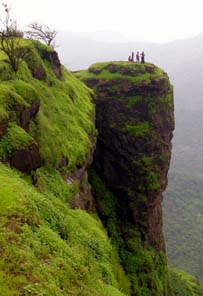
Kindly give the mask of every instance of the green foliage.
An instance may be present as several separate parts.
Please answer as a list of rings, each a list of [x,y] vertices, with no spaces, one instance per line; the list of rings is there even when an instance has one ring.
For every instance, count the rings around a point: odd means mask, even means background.
[[[131,107],[135,106],[135,105],[141,101],[142,101],[142,96],[130,96],[132,97],[128,97],[128,106]]]
[[[159,78],[164,76],[164,72],[161,69],[150,64],[129,64],[125,62],[112,62],[108,63],[98,63],[91,66],[88,70],[84,70],[76,73],[76,75],[79,79],[84,80],[90,79],[93,78],[97,79],[114,80],[127,80],[133,82],[134,84],[138,84],[143,82],[148,83],[146,82],[150,82],[150,79],[155,78]],[[115,72],[110,72],[109,69],[111,65],[115,66],[116,68]],[[98,74],[94,74],[94,69],[98,69],[100,70]],[[148,66],[151,69],[153,70],[147,70]]]
[[[9,156],[13,153],[11,152],[22,149],[26,149],[30,144],[34,142],[33,138],[20,127],[14,123],[9,123],[9,124],[6,135],[4,136],[0,142],[0,159],[3,160],[8,156]]]
[[[101,225],[93,218],[82,210],[72,210],[68,208],[67,202],[49,193],[49,195],[40,193],[30,184],[23,180],[22,176],[1,164],[0,165],[0,183],[1,181],[0,193],[1,197],[0,202],[0,247],[1,251],[0,266],[0,282],[4,282],[1,292],[5,291],[6,295],[19,295],[19,293],[27,295],[61,295],[78,295],[78,291],[83,295],[107,296],[105,295],[118,296],[125,295],[118,291],[118,286],[113,265],[115,261],[112,256],[114,252]]]
[[[94,116],[94,108],[91,98],[93,93],[62,66],[62,77],[58,80],[48,60],[42,60],[41,56],[50,54],[54,50],[35,42],[36,51],[28,40],[22,40],[22,45],[32,46],[32,53],[21,64],[15,77],[11,76],[5,61],[5,56],[0,55],[0,67],[9,73],[0,74],[4,81],[0,86],[0,122],[8,122],[8,127],[6,133],[0,140],[0,152],[2,160],[16,150],[26,148],[35,140],[39,146],[44,165],[30,176],[26,176],[11,169],[0,163],[0,293],[9,296],[25,295],[42,296],[60,296],[65,295],[76,296],[80,295],[91,296],[122,296],[129,289],[128,280],[120,264],[116,250],[112,246],[98,218],[94,218],[82,210],[73,210],[69,208],[69,201],[78,194],[80,189],[80,182],[75,177],[71,182],[67,182],[70,174],[87,163],[91,150],[90,135],[93,143],[96,132],[93,120]],[[20,117],[23,111],[29,112],[33,101],[40,101],[40,110],[36,118],[31,122],[28,133],[20,127]],[[35,65],[41,67],[45,73],[43,80],[35,79],[33,73]],[[37,186],[33,186],[32,181]]]
[[[22,97],[28,104],[32,103],[34,101],[38,101],[40,97],[40,95],[32,85],[21,80],[12,80],[14,81],[9,81],[8,85],[12,87],[18,95]]]
[[[21,42],[22,38],[11,35],[6,34],[6,33],[1,31],[0,42],[0,49],[7,57],[7,61],[10,66],[12,70],[15,74],[17,73],[20,65],[28,54],[30,53],[31,49],[30,45],[26,45],[26,46]]]
[[[145,121],[146,122],[142,122],[132,125],[127,123],[125,127],[125,131],[126,131],[132,135],[132,136],[137,138],[138,137],[145,137],[150,131],[150,127],[149,122]]]
[[[56,167],[63,156],[68,160],[68,169],[74,171],[76,165],[82,165],[86,161],[90,148],[90,143],[88,135],[95,132],[92,120],[94,113],[94,109],[91,103],[88,89],[83,86],[73,75],[64,70],[64,81],[59,81],[53,74],[48,76],[54,85],[50,89],[40,82],[34,79],[33,84],[41,95],[41,106],[39,116],[38,114],[37,126],[40,126],[35,135],[40,147],[41,154],[46,164]],[[74,101],[69,95],[71,88],[74,93]],[[47,74],[51,69],[46,65]]]
[[[140,159],[132,161],[135,168],[138,173],[137,174],[137,185],[136,187],[137,191],[141,194],[138,194],[136,199],[137,201],[141,201],[145,203],[147,202],[146,196],[146,192],[157,191],[160,187],[159,181],[160,179],[160,173],[156,165],[155,160],[151,157],[146,156],[143,154],[144,155],[140,155]]]
[[[178,270],[174,268],[171,268],[169,269],[170,273],[170,278],[172,286],[173,291],[175,296],[202,296],[203,294],[203,283],[199,282],[193,277],[185,272]]]
[[[133,75],[150,73],[154,74],[156,73],[163,74],[163,72],[160,68],[156,68],[153,64],[147,63],[143,64],[137,63],[132,63],[121,61],[117,62],[113,61],[115,62],[108,62],[96,63],[90,66],[89,71],[89,72],[94,73],[97,75],[101,73],[101,71],[106,70],[107,70],[112,73],[117,73],[115,72],[122,74]],[[94,70],[96,69],[99,73],[95,73]]]
[[[0,90],[0,99],[1,103],[0,114],[0,122],[14,114],[14,106],[22,106],[28,108],[33,100],[40,100],[41,107],[36,121],[32,123],[30,133],[38,143],[41,155],[46,165],[56,168],[60,162],[62,158],[66,158],[68,161],[67,171],[74,171],[76,166],[81,166],[86,162],[90,149],[91,144],[88,136],[95,133],[95,128],[93,123],[94,111],[94,107],[91,101],[92,92],[86,87],[64,68],[62,68],[63,73],[63,77],[59,80],[53,72],[52,68],[48,60],[42,60],[40,54],[44,53],[48,54],[54,50],[35,42],[34,44],[29,40],[21,40],[21,46],[30,46],[32,50],[26,60],[21,65],[17,74],[17,79],[8,81],[1,85]],[[46,82],[34,79],[30,70],[40,65],[45,72]],[[5,62],[0,59],[0,66]],[[37,50],[33,47],[37,47]],[[15,119],[17,115],[14,115]]]
[[[29,106],[23,98],[18,94],[16,92],[13,86],[8,82],[3,82],[5,83],[1,83],[0,90],[0,122],[9,118],[11,118],[14,111],[16,105],[18,106],[27,107]]]
[[[82,80],[94,79],[111,80],[124,80],[132,82],[135,84],[138,84],[144,82],[146,83],[151,81],[151,79],[159,79],[165,75],[163,71],[159,68],[153,65],[148,63],[144,64],[140,64],[124,62],[109,62],[107,63],[97,63],[91,66],[88,70],[84,70],[76,73],[77,77]],[[112,67],[114,68],[113,72],[109,69]],[[98,70],[98,73],[93,70]]]
[[[71,198],[75,196],[79,189],[78,187],[79,183],[80,182],[76,181],[71,185],[66,182],[62,177],[59,171],[52,168],[42,167],[36,171],[35,178],[39,191],[43,193],[48,195],[51,194],[55,196],[65,202],[70,202]]]
[[[2,81],[12,79],[14,78],[14,74],[9,65],[6,61],[4,63],[3,60],[0,64],[0,80]]]
[[[173,87],[171,84],[170,89],[166,96],[160,99],[161,104],[162,104],[166,107],[171,108],[173,105]]]

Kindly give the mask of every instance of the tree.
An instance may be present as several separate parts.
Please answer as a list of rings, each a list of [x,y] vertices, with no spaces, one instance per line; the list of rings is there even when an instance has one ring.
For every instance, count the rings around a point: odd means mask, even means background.
[[[3,26],[4,27],[0,29],[0,50],[4,52],[7,56],[8,58],[8,62],[15,73],[17,73],[18,70],[20,65],[28,54],[30,53],[31,49],[31,47],[25,46],[22,45],[22,41],[23,33],[17,29],[17,25],[16,21],[13,21],[10,16],[10,9],[7,5],[3,3],[4,11],[5,11],[5,15],[4,19],[0,18],[0,20]]]
[[[32,29],[26,32],[28,37],[29,38],[41,41],[45,43],[46,45],[50,46],[55,47],[54,40],[57,34],[57,31],[51,29],[47,26],[40,24],[36,22],[35,22],[31,24],[30,23],[29,28]]]
[[[1,28],[0,32],[5,34],[3,35],[7,36],[20,37],[22,38],[24,34],[23,32],[17,29],[17,24],[16,19],[14,22],[12,19],[10,15],[10,9],[7,4],[3,3],[2,4],[4,8],[5,13],[5,17],[3,18],[4,19],[0,18],[1,25],[2,23],[3,28]]]

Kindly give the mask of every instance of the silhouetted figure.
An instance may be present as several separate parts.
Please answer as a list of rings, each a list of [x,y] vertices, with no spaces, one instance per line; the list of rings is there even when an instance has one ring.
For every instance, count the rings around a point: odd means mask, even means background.
[[[144,51],[142,51],[141,56],[141,63],[145,63],[145,55]]]
[[[139,62],[140,60],[140,55],[138,51],[136,54],[136,61]]]
[[[131,56],[128,56],[128,60],[130,63],[131,59]]]
[[[132,56],[131,61],[134,62],[134,52],[132,52]]]

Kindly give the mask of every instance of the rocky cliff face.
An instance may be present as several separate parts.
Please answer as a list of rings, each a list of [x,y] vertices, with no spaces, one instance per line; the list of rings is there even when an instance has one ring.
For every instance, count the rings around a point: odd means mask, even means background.
[[[160,254],[165,252],[164,240],[162,230],[162,193],[165,189],[167,184],[167,174],[170,162],[172,133],[174,128],[173,101],[173,91],[166,73],[153,65],[149,64],[142,65],[118,62],[95,64],[90,69],[79,74],[86,84],[94,89],[96,96],[95,100],[96,108],[96,124],[98,131],[97,145],[94,157],[93,167],[96,173],[105,184],[107,189],[99,189],[92,174],[90,179],[92,183],[98,211],[111,236],[117,241],[121,238],[122,242],[118,248],[126,271],[132,277],[139,277],[138,282],[132,279],[132,295],[168,295],[170,289],[166,287],[167,278],[161,280],[163,289],[159,288],[155,280],[148,275],[148,280],[145,282],[140,275],[145,268],[145,274],[152,272],[160,272],[160,266],[166,266],[164,255],[160,261]],[[151,262],[139,263],[138,247],[154,251]],[[114,204],[109,213],[107,212],[108,205],[104,190],[110,191],[114,197]],[[112,233],[112,218],[114,214],[116,218],[113,222],[119,236]],[[132,262],[136,258],[130,269],[126,264],[126,253]],[[159,264],[155,263],[158,257]],[[133,264],[140,267],[133,267]],[[150,265],[155,265],[152,269]]]

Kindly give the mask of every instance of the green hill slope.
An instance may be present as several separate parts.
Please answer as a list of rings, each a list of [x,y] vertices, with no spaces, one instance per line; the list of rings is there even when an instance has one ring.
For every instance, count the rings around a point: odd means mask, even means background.
[[[203,294],[203,287],[202,283],[200,283],[192,276],[182,271],[178,270],[174,268],[170,268],[170,278],[172,285],[173,291],[175,296],[202,296]]]
[[[61,66],[56,53],[51,49],[35,42],[35,47],[20,67],[16,76],[11,72],[5,56],[1,55],[0,64],[0,157],[2,162],[0,168],[0,295],[41,295],[53,296],[68,295],[123,295],[121,289],[128,294],[128,282],[103,227],[95,215],[91,215],[80,209],[74,211],[75,203],[79,207],[91,201],[85,170],[91,159],[92,151],[95,144],[94,109],[91,98],[93,92],[85,86],[76,78]],[[21,46],[31,46],[31,41],[23,41]],[[17,172],[15,168],[23,172]]]

